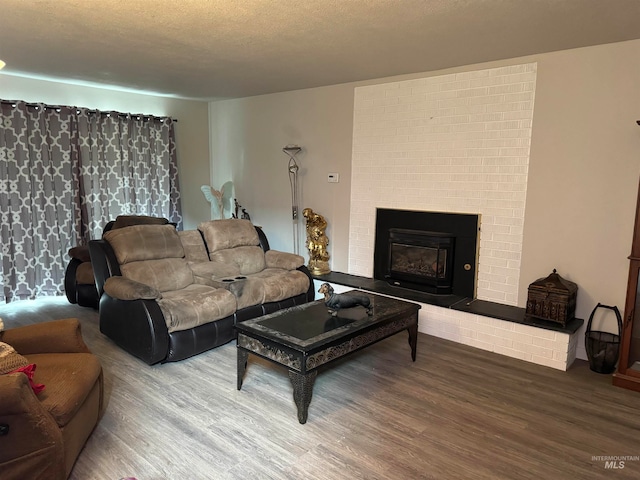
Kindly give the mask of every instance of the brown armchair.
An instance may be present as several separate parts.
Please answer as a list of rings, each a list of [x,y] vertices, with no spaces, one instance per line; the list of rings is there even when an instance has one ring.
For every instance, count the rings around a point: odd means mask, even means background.
[[[0,374],[0,476],[3,480],[24,479],[67,479],[80,452],[98,422],[103,410],[103,380],[102,369],[97,357],[90,352],[83,340],[78,319],[65,319],[9,329],[0,333],[0,340],[10,345],[30,363],[37,365],[33,382],[44,384],[46,388],[36,396],[26,375],[22,373]]]

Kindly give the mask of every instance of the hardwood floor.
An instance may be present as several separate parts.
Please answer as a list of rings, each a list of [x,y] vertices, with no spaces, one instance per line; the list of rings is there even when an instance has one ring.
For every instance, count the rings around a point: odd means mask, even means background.
[[[85,340],[104,365],[107,411],[81,454],[70,478],[77,480],[135,477],[139,480],[192,479],[520,479],[640,479],[640,394],[612,386],[610,376],[591,372],[586,362],[577,361],[567,373],[419,334],[417,361],[412,363],[406,334],[401,333],[319,371],[306,425],[298,424],[290,381],[284,369],[251,356],[241,392],[236,390],[236,351],[233,342],[179,363],[148,366],[120,350],[99,332],[97,311],[68,304],[63,297],[1,306],[0,313],[7,328],[56,318],[79,317]],[[634,456],[618,469],[605,468],[606,462],[593,456]]]

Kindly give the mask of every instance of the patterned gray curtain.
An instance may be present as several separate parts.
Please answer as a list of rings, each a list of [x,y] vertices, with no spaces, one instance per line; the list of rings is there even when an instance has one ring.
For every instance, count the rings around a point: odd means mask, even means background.
[[[121,214],[135,214],[166,217],[181,228],[182,221],[180,203],[174,133],[174,120],[167,117],[158,118],[112,112],[98,114],[86,109],[78,109],[79,158],[82,218],[85,223],[81,227],[83,234],[83,243],[92,238],[99,238],[106,223]]]
[[[69,248],[101,236],[103,226],[119,214],[135,214],[167,217],[182,228],[173,119],[99,112],[73,107],[50,107],[19,102],[0,101],[0,301],[63,294],[64,271],[69,259],[67,255]]]

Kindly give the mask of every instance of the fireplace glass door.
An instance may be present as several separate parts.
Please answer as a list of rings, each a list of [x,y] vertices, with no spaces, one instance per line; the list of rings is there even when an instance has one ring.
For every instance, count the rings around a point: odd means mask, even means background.
[[[409,286],[413,288],[434,293],[450,293],[451,289],[454,237],[446,233],[394,228],[389,230],[388,282],[397,286]]]

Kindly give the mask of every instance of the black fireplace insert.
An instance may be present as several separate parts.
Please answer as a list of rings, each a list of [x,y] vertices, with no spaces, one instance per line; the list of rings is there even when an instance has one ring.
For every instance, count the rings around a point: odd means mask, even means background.
[[[451,294],[464,297],[475,298],[477,270],[477,248],[479,225],[479,215],[385,209],[377,209],[374,260],[374,279],[387,281],[390,285],[435,294]]]
[[[417,289],[428,291],[434,293],[449,294],[452,290],[452,262],[454,254],[454,236],[444,232],[431,232],[419,230],[391,228],[389,232],[388,267],[388,281],[392,284],[400,286],[402,281],[414,283]]]

